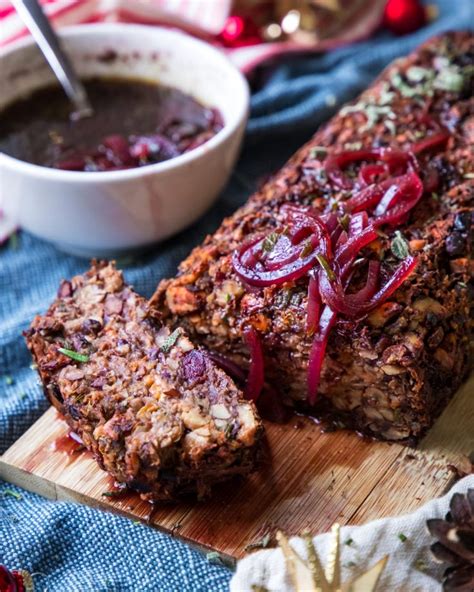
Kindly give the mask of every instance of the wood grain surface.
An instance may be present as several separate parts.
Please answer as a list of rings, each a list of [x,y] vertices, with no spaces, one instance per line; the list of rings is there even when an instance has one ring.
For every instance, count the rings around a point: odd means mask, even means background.
[[[107,497],[102,494],[111,490],[112,479],[99,468],[88,452],[76,451],[67,437],[68,429],[52,407],[0,458],[0,478],[54,500],[68,500],[116,512],[167,532],[203,550],[216,550],[230,562],[246,553],[244,547],[281,528],[291,536],[309,528],[312,533],[325,532],[336,520],[342,524],[363,522],[380,517],[412,511],[433,497],[443,494],[456,478],[456,469],[466,473],[472,470],[470,459],[474,450],[474,376],[458,393],[417,449],[363,439],[347,431],[325,433],[310,420],[296,417],[285,425],[266,424],[267,438],[266,460],[261,470],[246,480],[233,481],[216,490],[212,499],[202,502],[192,500],[156,506],[150,518],[151,507],[134,493],[127,493],[116,498]]]

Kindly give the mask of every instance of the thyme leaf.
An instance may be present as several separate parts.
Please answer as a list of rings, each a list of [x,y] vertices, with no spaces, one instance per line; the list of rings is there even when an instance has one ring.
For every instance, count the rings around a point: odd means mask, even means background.
[[[221,556],[218,552],[210,552],[206,554],[206,558],[209,563],[222,566],[225,566],[225,562],[223,560]]]
[[[304,244],[299,256],[302,260],[303,259],[312,253],[314,247],[310,239],[307,239]]]
[[[353,105],[349,105],[343,108],[339,113],[343,116],[355,112],[361,112],[365,114],[367,122],[361,129],[361,133],[370,129],[379,122],[383,121],[388,130],[393,134],[396,132],[393,122],[396,116],[391,107],[392,100],[395,96],[395,92],[391,91],[388,83],[383,83],[380,92],[376,95],[372,95],[358,102]]]
[[[465,78],[459,67],[455,65],[450,65],[450,66],[441,70],[434,81],[432,86],[436,89],[451,92],[459,92],[463,90]]]
[[[399,259],[402,260],[406,259],[410,253],[410,249],[409,244],[401,232],[397,230],[393,239],[391,243],[391,250],[394,256]]]
[[[262,243],[262,250],[268,253],[269,253],[273,250],[275,246],[278,241],[280,235],[276,232],[271,232],[270,234],[265,237]]]
[[[319,156],[324,156],[327,154],[328,150],[326,147],[322,146],[314,146],[310,149],[309,154],[310,158],[316,158]]]
[[[124,492],[120,490],[118,491],[106,491],[101,494],[102,496],[110,498],[114,498],[120,496]]]
[[[66,348],[61,347],[57,350],[64,355],[74,360],[79,362],[84,363],[89,361],[89,356],[80,353]]]
[[[168,353],[171,349],[176,343],[180,336],[182,332],[182,329],[178,327],[178,328],[173,331],[167,338],[160,348],[163,353]]]
[[[272,534],[268,533],[267,534],[263,536],[260,540],[249,544],[243,549],[246,551],[262,548],[267,548],[271,540],[271,535]]]
[[[349,227],[350,216],[348,214],[344,214],[341,218],[338,219],[339,223],[345,231],[348,231]]]
[[[328,261],[324,255],[320,253],[316,254],[316,258],[330,280],[334,280],[335,279],[335,275],[332,269],[331,269]]]
[[[423,559],[419,558],[421,559],[417,559],[414,563],[414,567],[419,571],[424,572],[427,570],[428,566],[426,562]]]

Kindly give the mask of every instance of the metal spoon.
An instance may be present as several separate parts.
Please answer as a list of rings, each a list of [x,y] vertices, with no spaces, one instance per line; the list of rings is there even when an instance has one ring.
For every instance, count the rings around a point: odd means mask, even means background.
[[[62,87],[74,106],[74,110],[70,117],[74,120],[78,120],[82,118],[91,116],[93,112],[84,87],[74,70],[71,63],[60,46],[59,40],[37,0],[11,0],[21,18],[31,33]]]

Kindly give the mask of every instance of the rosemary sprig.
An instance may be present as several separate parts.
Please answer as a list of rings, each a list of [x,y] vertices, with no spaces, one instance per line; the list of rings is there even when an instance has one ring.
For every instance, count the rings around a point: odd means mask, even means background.
[[[84,363],[89,361],[89,356],[66,348],[61,347],[57,350],[64,355],[74,360],[79,362]]]
[[[9,489],[6,489],[2,491],[3,496],[6,497],[12,497],[18,501],[19,501],[22,499],[22,495],[19,493],[13,490]]]

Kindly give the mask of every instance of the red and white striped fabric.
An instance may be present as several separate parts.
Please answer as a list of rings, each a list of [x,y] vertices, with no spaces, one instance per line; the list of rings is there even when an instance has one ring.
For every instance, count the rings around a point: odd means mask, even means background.
[[[232,9],[233,0],[40,0],[46,13],[55,27],[84,23],[101,22],[128,22],[175,27],[219,45],[219,40],[215,37],[224,30]],[[299,51],[322,51],[369,36],[380,22],[386,0],[366,0],[361,3],[362,9],[356,18],[339,30],[336,37],[318,41],[309,45],[303,45],[290,41],[262,43],[240,47],[224,48],[234,62],[246,74],[263,61],[284,53]],[[0,0],[0,48],[28,33],[9,0]]]
[[[126,0],[41,0],[44,10],[55,26],[107,21],[128,22],[137,22],[151,24],[163,24],[183,28],[204,35],[216,35],[221,31],[230,12],[232,0],[138,0],[134,1]],[[26,30],[9,0],[0,0],[0,17],[1,21],[0,40],[0,45],[4,45],[17,38],[26,34]]]

